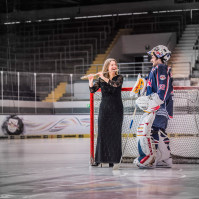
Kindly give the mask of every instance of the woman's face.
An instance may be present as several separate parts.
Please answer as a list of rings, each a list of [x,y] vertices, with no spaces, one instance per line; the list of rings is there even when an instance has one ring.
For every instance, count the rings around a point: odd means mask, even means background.
[[[114,71],[118,69],[117,65],[115,61],[111,61],[109,65],[108,70],[109,72]]]

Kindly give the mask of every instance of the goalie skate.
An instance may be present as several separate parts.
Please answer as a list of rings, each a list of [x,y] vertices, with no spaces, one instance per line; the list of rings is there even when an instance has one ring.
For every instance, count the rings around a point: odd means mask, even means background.
[[[172,166],[172,158],[168,158],[168,159],[160,161],[161,162],[156,163],[155,167],[158,168],[171,168]]]
[[[151,169],[155,168],[154,161],[155,163],[155,158],[153,157],[151,157],[151,160],[147,165],[146,162],[143,164],[137,159],[139,158],[134,159],[134,162],[133,163],[139,167],[141,169]]]

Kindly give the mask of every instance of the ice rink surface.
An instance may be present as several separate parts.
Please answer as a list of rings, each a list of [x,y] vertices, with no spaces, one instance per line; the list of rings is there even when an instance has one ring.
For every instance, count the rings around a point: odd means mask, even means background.
[[[89,139],[85,138],[71,138],[67,139],[38,139],[0,140],[0,198],[33,199],[199,199],[199,165],[191,165],[175,164],[172,169],[153,169],[123,168],[116,170],[109,168],[98,168],[89,166]]]

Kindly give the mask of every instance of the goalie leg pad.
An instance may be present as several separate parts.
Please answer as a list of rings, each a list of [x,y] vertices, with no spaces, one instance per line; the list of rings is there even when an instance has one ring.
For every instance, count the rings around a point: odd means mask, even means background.
[[[155,117],[155,113],[153,112],[149,114],[147,113],[145,113],[142,118],[137,130],[137,143],[139,155],[139,157],[135,159],[134,163],[139,167],[141,168],[152,167],[155,160],[155,156],[153,147],[152,142],[151,136],[150,135],[151,131],[151,127]]]
[[[157,150],[156,154],[156,158],[155,165],[157,167],[161,167],[166,168],[164,167],[171,168],[172,166],[172,160],[170,151],[169,142],[170,142],[169,139],[164,131],[160,130],[159,131],[159,141]]]

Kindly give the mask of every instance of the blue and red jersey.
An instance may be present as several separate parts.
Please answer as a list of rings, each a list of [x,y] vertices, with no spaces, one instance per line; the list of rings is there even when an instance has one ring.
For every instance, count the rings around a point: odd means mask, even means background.
[[[164,102],[161,106],[159,110],[157,111],[155,120],[154,121],[154,125],[160,128],[166,129],[167,123],[168,118],[172,118],[173,116],[173,87],[172,83],[173,81],[171,72],[171,68],[164,64],[160,64],[152,68],[149,74],[147,81],[147,90],[146,95],[149,95],[153,93],[157,93],[158,94],[160,99]],[[163,123],[162,125],[159,123]]]

